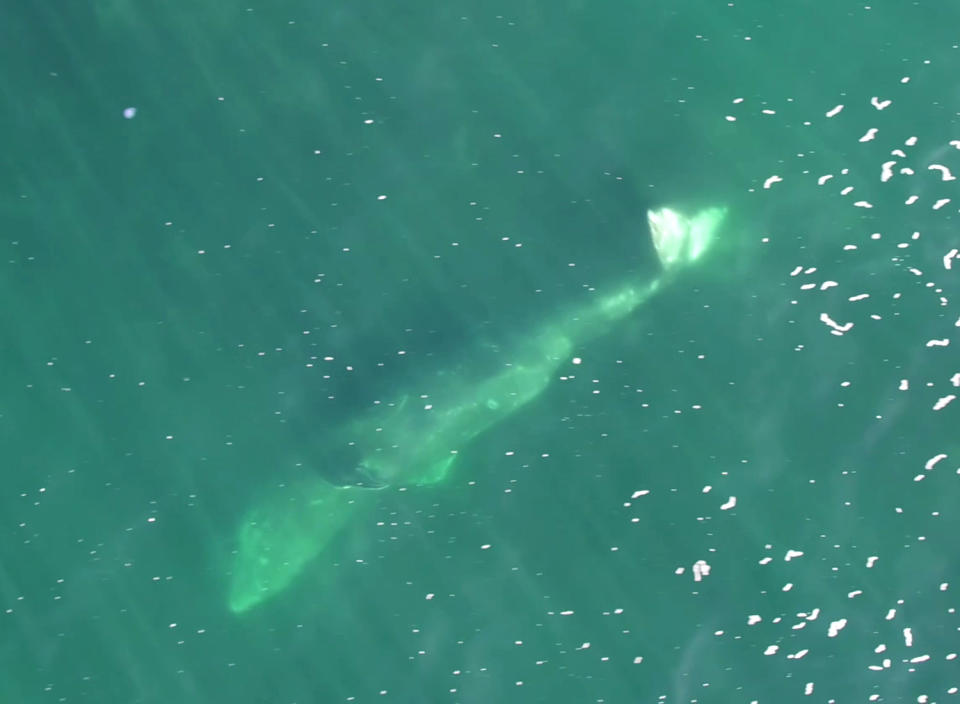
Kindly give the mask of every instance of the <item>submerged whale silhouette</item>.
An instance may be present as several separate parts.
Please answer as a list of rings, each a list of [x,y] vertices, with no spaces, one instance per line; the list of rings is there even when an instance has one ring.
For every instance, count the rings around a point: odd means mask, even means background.
[[[330,482],[318,476],[295,486],[279,487],[248,511],[239,530],[227,605],[235,613],[242,613],[284,591],[360,508],[371,501],[372,489],[436,484],[446,478],[463,450],[477,437],[528,404],[545,390],[562,364],[569,362],[573,348],[601,335],[651,297],[681,269],[699,260],[710,246],[727,213],[726,208],[711,207],[688,216],[667,207],[650,211],[647,218],[651,237],[662,272],[647,283],[631,281],[609,293],[593,295],[582,305],[563,311],[502,354],[502,367],[480,378],[463,373],[438,372],[390,403],[377,404],[332,433],[330,458],[356,462],[340,481]]]

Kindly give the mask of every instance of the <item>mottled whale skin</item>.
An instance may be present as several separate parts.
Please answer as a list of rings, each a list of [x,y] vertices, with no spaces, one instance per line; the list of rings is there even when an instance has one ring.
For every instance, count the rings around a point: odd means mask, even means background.
[[[512,346],[505,345],[500,368],[484,375],[470,374],[468,363],[454,372],[439,371],[426,376],[419,386],[388,402],[375,405],[330,434],[330,457],[356,462],[353,468],[338,469],[343,482],[325,481],[319,474],[294,485],[275,488],[249,509],[239,529],[227,605],[235,613],[243,613],[284,591],[363,506],[372,504],[379,488],[433,485],[444,480],[470,443],[479,435],[517,413],[545,390],[562,364],[569,362],[573,349],[608,331],[649,299],[684,268],[697,262],[708,250],[726,216],[726,208],[711,207],[688,216],[667,207],[650,211],[647,218],[650,235],[661,265],[660,274],[645,282],[630,281],[605,293],[596,294],[577,307],[561,310],[536,330],[523,332]]]

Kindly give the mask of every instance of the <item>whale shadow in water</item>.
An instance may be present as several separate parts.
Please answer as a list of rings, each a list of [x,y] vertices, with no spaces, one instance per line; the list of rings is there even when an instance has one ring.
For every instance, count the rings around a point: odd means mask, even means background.
[[[462,273],[454,268],[448,290],[438,294],[435,281],[404,288],[401,299],[386,302],[397,325],[352,335],[349,349],[335,351],[333,356],[350,364],[355,371],[318,382],[317,374],[302,370],[289,384],[291,399],[282,416],[286,434],[301,463],[334,485],[381,489],[384,483],[362,467],[356,448],[343,443],[338,431],[348,419],[367,413],[378,402],[392,402],[408,393],[437,393],[445,384],[445,379],[490,378],[512,362],[509,355],[530,331],[536,331],[566,306],[593,295],[591,289],[607,281],[654,278],[661,270],[649,228],[645,199],[623,193],[629,186],[613,181],[583,200],[558,204],[542,215],[535,232],[524,236],[524,250],[510,262],[527,261],[536,254],[536,269],[531,278],[496,267],[497,286],[489,285],[490,268],[473,265]],[[566,231],[562,248],[550,235]],[[516,289],[501,284],[511,277],[518,279]],[[395,350],[404,349],[406,354],[399,358]]]

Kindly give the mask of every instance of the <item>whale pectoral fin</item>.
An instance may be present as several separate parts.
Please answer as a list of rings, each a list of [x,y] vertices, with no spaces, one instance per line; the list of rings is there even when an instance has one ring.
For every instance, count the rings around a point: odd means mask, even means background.
[[[348,486],[371,490],[380,490],[388,487],[389,485],[377,479],[363,467],[356,467],[352,472]]]
[[[415,484],[422,486],[437,483],[445,479],[457,458],[456,454],[451,453],[448,457],[434,463],[428,467],[424,473],[415,478]]]

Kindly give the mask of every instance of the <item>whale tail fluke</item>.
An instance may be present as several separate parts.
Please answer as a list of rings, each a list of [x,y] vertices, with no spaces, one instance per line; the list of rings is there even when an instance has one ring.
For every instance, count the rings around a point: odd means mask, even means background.
[[[709,248],[727,213],[727,207],[709,207],[688,216],[669,208],[665,207],[648,211],[648,222],[654,246],[660,261],[665,271],[697,261]]]

